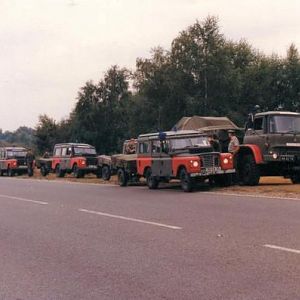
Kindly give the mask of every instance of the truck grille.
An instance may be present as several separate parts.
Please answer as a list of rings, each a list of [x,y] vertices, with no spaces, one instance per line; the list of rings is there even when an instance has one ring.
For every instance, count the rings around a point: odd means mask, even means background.
[[[26,161],[25,158],[20,158],[22,159],[18,158],[17,161],[18,166],[22,166],[26,165]]]
[[[218,167],[220,165],[219,156],[218,154],[204,154],[206,155],[201,155],[203,167],[205,168]]]
[[[93,165],[97,165],[97,158],[95,157],[88,157],[87,156],[86,161],[87,166]]]

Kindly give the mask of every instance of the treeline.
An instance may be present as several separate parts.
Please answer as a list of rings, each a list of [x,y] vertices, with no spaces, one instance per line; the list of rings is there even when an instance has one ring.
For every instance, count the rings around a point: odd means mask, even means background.
[[[72,141],[85,142],[95,145],[99,153],[111,153],[119,151],[123,140],[149,131],[168,130],[183,116],[201,115],[214,116],[227,116],[238,124],[242,126],[250,109],[255,105],[260,105],[262,109],[273,109],[281,105],[287,110],[297,111],[300,107],[300,60],[297,48],[292,44],[289,48],[285,57],[275,55],[267,55],[255,49],[243,39],[237,42],[228,39],[221,33],[217,18],[208,16],[205,20],[196,22],[178,35],[172,42],[170,49],[165,49],[158,47],[152,50],[150,58],[138,58],[136,62],[136,69],[132,71],[113,65],[97,83],[89,81],[79,90],[76,104],[68,119],[57,122],[45,115],[41,116],[38,124],[35,129],[36,145],[39,152],[50,150],[54,143]]]
[[[17,130],[13,131],[4,131],[0,128],[0,146],[5,146],[16,145],[23,146],[31,148],[35,148],[35,133],[34,129],[24,126],[20,126]]]

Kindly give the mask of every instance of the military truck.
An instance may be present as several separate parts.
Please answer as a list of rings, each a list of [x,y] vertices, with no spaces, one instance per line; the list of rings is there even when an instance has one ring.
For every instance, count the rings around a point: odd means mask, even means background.
[[[150,189],[156,189],[160,182],[167,182],[172,179],[180,179],[182,189],[186,192],[191,192],[194,188],[197,182],[203,182],[207,179],[212,179],[216,182],[226,185],[230,185],[232,176],[235,171],[233,164],[233,156],[229,153],[214,152],[210,143],[207,135],[194,130],[181,130],[177,131],[173,131],[157,133],[143,134],[138,137],[137,158],[137,172],[138,176],[145,177],[147,184]]]
[[[61,144],[55,144],[53,151],[53,156],[48,158],[49,157],[44,157],[36,160],[36,166],[40,171],[42,176],[47,176],[50,172],[55,173],[57,177],[64,177],[66,173],[72,174],[76,178],[80,178],[84,177],[87,173],[99,174],[99,169],[97,163],[97,157],[95,147],[88,144],[76,143],[63,143]]]
[[[300,183],[300,113],[277,111],[268,111],[270,112],[256,113],[250,118],[247,124],[243,144],[241,145],[236,157],[239,177],[242,184],[253,186],[258,184],[261,176],[282,176],[286,178],[290,178],[293,183]]]
[[[118,181],[119,185],[123,187],[128,185],[128,183],[134,183],[139,181],[139,177],[137,174],[136,157],[137,159],[136,151],[137,139],[131,139],[124,141],[123,146],[123,150],[121,154],[116,154],[111,156],[103,155],[98,156],[98,164],[100,171],[100,176],[105,180],[110,180],[112,175],[118,175]]]
[[[28,176],[33,176],[33,168],[28,166],[27,159],[28,149],[27,149],[23,147],[1,147],[0,150],[0,175],[2,176],[5,174],[11,177],[17,175],[28,174]]]

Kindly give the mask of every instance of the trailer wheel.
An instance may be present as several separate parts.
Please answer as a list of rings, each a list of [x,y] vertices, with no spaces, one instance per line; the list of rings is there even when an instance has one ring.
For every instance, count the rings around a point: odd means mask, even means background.
[[[294,174],[291,176],[291,180],[293,184],[299,184],[300,182],[300,174]]]
[[[152,172],[150,168],[146,171],[146,176],[145,174],[147,184],[150,190],[151,189],[157,189],[159,184],[159,180],[156,177],[152,176]]]
[[[252,155],[248,155],[244,157],[243,163],[241,166],[241,179],[243,184],[246,185],[250,186],[254,186],[258,185],[260,178],[260,174],[259,169]]]
[[[102,176],[103,180],[108,181],[110,180],[111,176],[111,172],[109,166],[105,165],[102,167]]]
[[[128,177],[124,169],[119,169],[117,173],[118,178],[118,182],[121,187],[123,187],[127,186],[128,182]]]
[[[185,168],[182,168],[180,171],[180,178],[181,186],[184,192],[192,192],[192,191],[194,187],[194,183],[192,179],[188,173],[187,172]]]
[[[56,177],[61,178],[65,176],[65,172],[62,170],[60,165],[58,164],[55,169]]]

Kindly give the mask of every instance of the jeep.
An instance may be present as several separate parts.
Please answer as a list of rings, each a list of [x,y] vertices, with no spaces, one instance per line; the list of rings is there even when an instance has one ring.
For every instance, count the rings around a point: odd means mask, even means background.
[[[138,137],[137,158],[137,170],[138,176],[142,176],[146,178],[147,185],[151,189],[156,189],[160,182],[168,182],[172,179],[180,179],[182,189],[186,192],[191,192],[194,188],[197,181],[203,182],[207,179],[214,179],[214,181],[229,185],[231,182],[231,176],[235,171],[233,165],[233,158],[232,154],[228,153],[213,152],[212,148],[209,142],[208,136],[193,130],[182,130],[159,133],[143,134]]]
[[[26,148],[20,147],[1,147],[0,150],[0,174],[2,177],[5,173],[6,174],[11,177],[11,176],[18,175],[27,174],[30,176],[34,175],[32,174],[34,173],[29,172],[28,166],[26,158],[28,151]]]
[[[85,176],[85,174],[91,173],[98,174],[99,170],[97,163],[97,157],[95,148],[91,145],[78,143],[65,143],[63,144],[55,144],[53,152],[53,156],[49,158],[41,158],[36,161],[37,168],[39,168],[42,176],[46,176],[47,174],[51,172],[55,173],[57,177],[64,177],[66,173],[70,174],[72,173],[75,178],[81,178]]]

